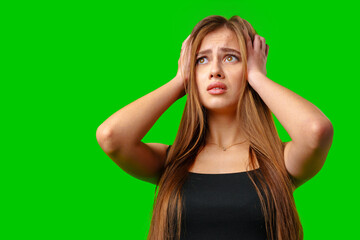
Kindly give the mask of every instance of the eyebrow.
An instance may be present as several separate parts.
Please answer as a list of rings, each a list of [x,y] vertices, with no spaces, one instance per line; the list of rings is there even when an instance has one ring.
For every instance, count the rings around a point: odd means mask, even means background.
[[[230,48],[229,48],[223,47],[225,48],[220,48],[220,51],[223,52],[234,52],[241,56],[240,52],[234,49]],[[206,49],[208,50],[204,50],[196,54],[196,56],[204,54],[210,53],[213,51],[210,49]]]

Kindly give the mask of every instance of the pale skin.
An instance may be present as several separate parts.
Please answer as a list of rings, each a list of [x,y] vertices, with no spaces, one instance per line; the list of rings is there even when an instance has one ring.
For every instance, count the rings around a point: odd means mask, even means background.
[[[240,172],[245,171],[248,157],[248,142],[244,142],[244,137],[238,123],[235,118],[236,114],[236,107],[240,93],[240,84],[244,80],[242,76],[245,70],[243,61],[241,59],[239,45],[236,37],[234,33],[227,29],[223,28],[209,34],[203,39],[198,52],[199,53],[209,49],[213,52],[197,55],[196,76],[196,81],[199,93],[200,101],[208,110],[208,115],[209,133],[206,138],[208,143],[214,143],[226,147],[236,143],[225,151],[214,144],[207,144],[203,151],[196,157],[195,162],[190,171],[196,172],[217,173]],[[220,95],[212,95],[206,90],[209,84],[216,81],[223,82],[227,87],[227,92]],[[222,51],[219,48],[228,48],[236,50],[238,52]]]
[[[285,165],[288,172],[296,181],[296,187],[300,186],[318,173],[322,167],[332,143],[333,135],[333,127],[330,121],[318,108],[308,101],[290,90],[280,85],[266,77],[266,64],[269,48],[263,37],[256,35],[253,43],[246,30],[244,33],[247,40],[248,64],[248,73],[247,78],[243,79],[244,64],[237,54],[218,51],[222,47],[227,47],[240,51],[235,34],[230,30],[223,28],[208,34],[203,40],[198,53],[209,48],[212,52],[197,57],[196,75],[196,80],[201,102],[208,110],[209,133],[206,137],[207,141],[226,147],[233,144],[242,142],[244,138],[239,127],[239,123],[235,121],[236,104],[240,94],[239,89],[241,81],[247,81],[267,105],[291,137],[291,141],[286,144],[284,153]],[[219,173],[240,172],[250,170],[246,168],[248,161],[248,143],[233,145],[224,152],[217,146],[212,144],[207,146],[197,157],[193,166],[189,171],[203,173]],[[221,81],[227,85],[228,91],[220,95],[212,95],[207,92],[206,87],[214,81]],[[184,42],[183,47],[188,47],[187,38]],[[181,79],[182,82],[188,79]]]

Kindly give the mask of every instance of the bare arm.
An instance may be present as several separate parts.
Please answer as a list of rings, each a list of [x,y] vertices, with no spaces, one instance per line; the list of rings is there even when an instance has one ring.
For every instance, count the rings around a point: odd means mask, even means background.
[[[295,188],[299,187],[318,173],[324,164],[333,140],[333,126],[329,119],[315,105],[288,89],[280,85],[266,77],[266,62],[268,54],[269,46],[265,43],[265,39],[257,34],[251,39],[247,31],[244,30],[246,40],[248,56],[248,82],[253,88],[278,119],[281,124],[289,134],[292,140],[286,143],[284,150],[284,160],[286,169],[288,173],[294,180]]]
[[[183,83],[176,77],[159,88],[140,98],[119,110],[107,119],[104,123],[100,125],[96,133],[97,141],[106,154],[124,171],[137,179],[151,183],[156,184],[160,177],[161,170],[163,169],[166,157],[166,152],[168,145],[160,143],[142,143],[142,139],[162,114],[178,99],[184,96]]]
[[[97,140],[100,146],[104,151],[119,167],[132,176],[141,180],[156,184],[159,179],[162,168],[163,170],[167,150],[169,145],[158,143],[143,143],[141,140],[153,126],[162,114],[177,100],[186,94],[184,85],[188,80],[188,62],[189,56],[188,54],[189,36],[183,43],[178,65],[178,71],[176,75],[172,80],[155,90],[127,105],[116,112],[98,127],[96,134]]]
[[[120,109],[112,115],[104,122],[100,125],[97,131],[97,139],[102,149],[107,153],[113,152],[119,148],[140,143],[142,139],[152,127],[159,118],[175,101],[184,96],[183,83],[177,75],[176,77],[164,85],[142,97]]]

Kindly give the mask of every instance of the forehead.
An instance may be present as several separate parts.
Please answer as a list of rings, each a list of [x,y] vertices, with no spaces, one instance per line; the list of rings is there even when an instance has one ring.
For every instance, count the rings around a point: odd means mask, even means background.
[[[225,47],[232,48],[236,50],[240,50],[239,48],[239,44],[235,33],[234,32],[230,30],[225,28],[221,28],[207,34],[202,41],[200,45],[199,51],[201,51],[207,49],[216,49],[221,47]]]

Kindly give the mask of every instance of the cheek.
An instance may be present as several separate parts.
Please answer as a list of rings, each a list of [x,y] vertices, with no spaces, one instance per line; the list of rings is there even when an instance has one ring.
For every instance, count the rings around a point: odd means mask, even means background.
[[[197,84],[197,89],[199,94],[203,94],[204,90],[206,90],[206,87],[204,83],[199,82],[195,83]]]
[[[235,71],[233,75],[232,73],[232,77],[231,77],[234,82],[237,86],[240,86],[242,81],[244,81],[245,75],[244,77],[244,72],[242,71],[237,71],[236,73]]]
[[[196,82],[201,82],[202,77],[203,78],[201,73],[199,72],[201,71],[196,71],[195,76],[196,81],[195,79]]]
[[[207,84],[206,82],[206,78],[203,74],[198,71],[195,74],[195,82],[197,86],[197,87],[199,90],[203,88],[205,88],[203,87]]]
[[[240,77],[244,72],[244,68],[243,66],[239,66],[237,67],[230,70],[230,71],[233,76],[238,76]]]

